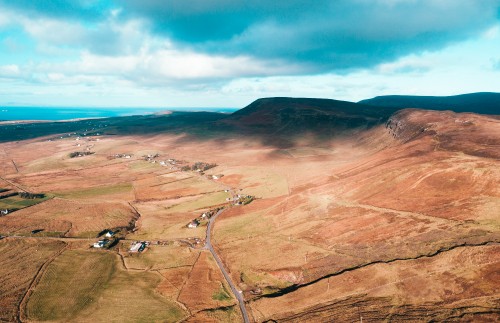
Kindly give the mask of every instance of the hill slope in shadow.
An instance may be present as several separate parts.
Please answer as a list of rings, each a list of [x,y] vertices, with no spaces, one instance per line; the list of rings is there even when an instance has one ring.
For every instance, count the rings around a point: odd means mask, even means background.
[[[383,107],[390,107],[399,109],[410,108],[415,108],[431,110],[450,110],[456,112],[469,112],[483,114],[489,114],[496,115],[500,114],[500,93],[483,92],[474,93],[451,96],[416,96],[398,95],[378,96],[373,98],[360,101],[358,103],[372,106]]]

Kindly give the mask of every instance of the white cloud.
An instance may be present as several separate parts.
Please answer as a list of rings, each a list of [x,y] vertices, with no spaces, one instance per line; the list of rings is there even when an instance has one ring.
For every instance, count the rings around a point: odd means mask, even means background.
[[[500,25],[498,24],[494,26],[485,31],[482,36],[487,39],[492,40],[500,38]]]
[[[413,94],[444,95],[478,91],[498,91],[500,44],[500,25],[496,25],[473,40],[456,43],[441,50],[414,53],[373,67],[348,71],[340,75],[316,68],[317,75],[303,75],[312,70],[302,62],[293,63],[263,58],[251,53],[227,54],[199,52],[194,48],[182,47],[166,38],[151,33],[145,21],[133,17],[123,21],[119,11],[112,11],[106,19],[87,25],[76,21],[44,17],[27,17],[17,13],[10,16],[0,11],[0,27],[16,24],[22,28],[35,44],[23,43],[23,37],[2,39],[6,53],[11,49],[12,61],[5,52],[0,67],[0,102],[29,102],[33,104],[80,105],[201,106],[212,105],[241,107],[259,97],[274,96],[317,97],[356,100],[384,94]],[[263,46],[281,47],[295,55],[287,39],[274,35],[267,40],[262,34],[267,30],[251,29],[252,37]],[[384,0],[395,7],[407,0]],[[37,52],[28,53],[34,47]]]
[[[19,78],[21,74],[19,67],[19,66],[12,64],[8,65],[1,65],[0,68],[0,78],[13,79]]]
[[[9,12],[4,11],[0,11],[0,28],[1,28],[10,24],[11,24],[11,19],[8,13]]]

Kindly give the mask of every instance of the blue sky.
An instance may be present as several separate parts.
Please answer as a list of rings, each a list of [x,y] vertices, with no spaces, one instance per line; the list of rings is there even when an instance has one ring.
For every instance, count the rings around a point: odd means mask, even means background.
[[[354,101],[385,94],[446,95],[483,91],[500,92],[500,0],[314,0],[252,0],[118,0],[0,0],[0,105],[8,106],[191,107],[241,107],[260,97],[283,96],[332,98]]]

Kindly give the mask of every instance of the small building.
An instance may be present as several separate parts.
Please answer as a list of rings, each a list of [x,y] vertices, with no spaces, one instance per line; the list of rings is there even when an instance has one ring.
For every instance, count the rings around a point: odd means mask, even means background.
[[[110,230],[109,230],[105,233],[105,237],[109,238],[113,237],[116,233]]]
[[[9,210],[7,209],[3,210],[0,210],[0,215],[5,215],[9,214]]]
[[[141,242],[134,242],[131,246],[129,250],[129,252],[139,252],[139,248],[143,245],[142,244]]]
[[[93,245],[94,248],[103,248],[108,242],[108,240],[100,240],[96,242]]]
[[[196,220],[194,220],[188,224],[188,228],[194,228],[198,227],[200,223],[199,222],[199,221],[195,219]]]
[[[149,244],[149,242],[143,241],[137,241],[133,243],[132,242],[131,248],[130,246],[129,252],[136,253],[144,251],[145,249]]]

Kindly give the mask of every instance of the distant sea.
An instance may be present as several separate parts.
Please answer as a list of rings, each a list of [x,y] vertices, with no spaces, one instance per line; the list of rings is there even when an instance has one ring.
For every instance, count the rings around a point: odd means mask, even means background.
[[[91,108],[79,107],[77,108],[67,107],[0,107],[0,121],[29,120],[63,120],[85,118],[98,118],[152,114],[167,111],[205,111],[227,113],[231,113],[237,110],[232,108]]]

